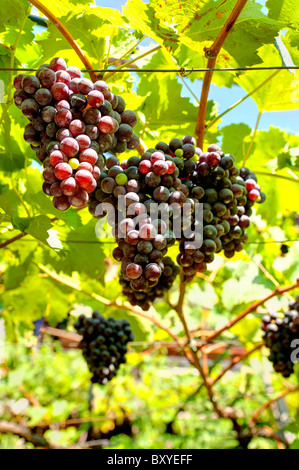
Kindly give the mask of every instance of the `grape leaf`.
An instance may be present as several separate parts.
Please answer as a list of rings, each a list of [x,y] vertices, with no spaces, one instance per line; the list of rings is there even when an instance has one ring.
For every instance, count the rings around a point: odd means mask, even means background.
[[[272,19],[283,21],[286,26],[292,26],[299,27],[299,17],[298,4],[297,0],[267,0],[266,5],[269,11],[268,14],[269,18],[274,18]]]
[[[255,91],[252,97],[255,101],[260,111],[276,111],[296,109],[298,106],[294,99],[294,84],[295,76],[287,70],[282,70],[278,71],[259,71],[258,73],[248,72],[239,76],[236,80],[237,83],[249,93],[269,78],[269,79],[259,90]],[[266,45],[259,50],[259,55],[262,57],[264,66],[281,65],[281,57],[274,45]]]

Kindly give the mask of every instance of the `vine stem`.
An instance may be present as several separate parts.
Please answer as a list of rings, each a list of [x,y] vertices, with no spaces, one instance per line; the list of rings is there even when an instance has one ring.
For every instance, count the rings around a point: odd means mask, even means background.
[[[232,105],[212,120],[208,122],[205,128],[206,130],[210,128],[224,116],[229,112],[235,108],[250,97],[257,91],[261,88],[266,84],[280,72],[282,70],[277,70],[259,85],[255,88],[249,93]]]
[[[238,0],[223,27],[216,39],[210,48],[205,49],[205,53],[208,58],[207,68],[215,68],[217,57],[226,39],[246,4],[248,0]],[[197,140],[197,146],[203,149],[205,130],[205,121],[208,97],[213,74],[213,71],[207,71],[204,77],[199,109],[195,133]]]
[[[197,352],[192,346],[192,338],[184,315],[183,310],[183,304],[186,291],[186,281],[184,281],[184,275],[181,271],[180,278],[181,278],[180,287],[180,293],[177,305],[174,307],[180,319],[183,326],[188,343],[188,347],[189,353],[184,349],[187,358],[189,359],[190,363],[194,365],[198,371],[203,381],[203,385],[204,385],[207,391],[209,400],[212,405],[214,410],[219,417],[225,417],[225,413],[220,407],[215,399],[211,384],[210,378],[205,372],[199,360]],[[191,361],[189,358],[191,354]]]
[[[295,183],[299,183],[299,179],[296,179],[286,176],[273,173],[270,173],[256,170],[255,173],[261,175],[265,176],[269,176],[284,179]]]
[[[130,60],[124,63],[106,75],[105,78],[106,81],[118,71],[127,66],[135,62],[140,59],[145,57],[150,54],[153,53],[162,48],[162,47],[163,46],[159,45],[157,46]]]
[[[114,300],[110,300],[103,297],[95,293],[91,293],[82,289],[79,285],[77,285],[69,279],[66,279],[55,272],[51,271],[46,267],[41,264],[37,264],[40,270],[47,274],[51,278],[57,282],[66,286],[72,289],[80,292],[107,306],[115,307],[126,310],[136,315],[144,318],[152,322],[158,327],[162,329],[170,335],[176,342],[180,344],[180,338],[171,332],[168,328],[163,325],[156,319],[146,314],[138,307],[134,307],[129,304],[129,302],[121,303],[118,299]]]
[[[215,339],[225,331],[230,328],[249,314],[256,311],[257,308],[275,296],[282,295],[287,292],[298,287],[299,287],[299,277],[296,282],[288,286],[283,287],[277,286],[269,295],[262,299],[253,303],[242,312],[233,319],[228,322],[221,328],[217,330],[208,337],[207,341],[209,342]]]
[[[296,392],[299,392],[299,385],[292,387],[286,389],[282,392],[276,397],[267,401],[259,408],[255,411],[249,421],[249,426],[252,427],[256,424],[259,416],[268,408],[274,403],[288,395],[288,394]]]
[[[258,117],[256,123],[251,140],[251,141],[245,156],[244,155],[243,164],[242,166],[245,166],[247,160],[250,154],[254,141],[256,136],[259,123],[263,112],[261,111],[259,111]]]
[[[34,6],[47,17],[60,32],[65,38],[69,43],[80,59],[86,68],[87,70],[91,70],[89,74],[92,80],[92,81],[96,81],[98,77],[96,73],[92,71],[93,67],[85,53],[82,50],[75,40],[66,28],[52,12],[38,0],[27,0]]]
[[[256,351],[260,349],[264,346],[264,342],[261,342],[252,349],[244,354],[240,356],[234,358],[228,366],[222,370],[218,376],[213,380],[212,385],[213,387],[225,374],[225,373],[232,369],[236,364],[242,361],[246,358],[252,354]]]

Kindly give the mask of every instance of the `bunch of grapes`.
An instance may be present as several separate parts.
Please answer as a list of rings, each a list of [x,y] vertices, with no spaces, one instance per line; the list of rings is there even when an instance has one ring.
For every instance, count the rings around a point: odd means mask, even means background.
[[[14,95],[14,102],[30,122],[25,128],[24,138],[36,152],[38,158],[43,164],[44,169],[43,174],[44,181],[43,190],[46,194],[53,197],[53,206],[62,211],[67,210],[70,206],[79,207],[85,206],[89,200],[89,195],[96,189],[98,180],[105,163],[103,153],[107,151],[114,153],[124,152],[127,148],[134,149],[139,145],[139,137],[133,133],[133,128],[137,122],[137,116],[133,111],[125,110],[125,103],[122,97],[111,92],[106,82],[99,80],[94,83],[90,80],[81,76],[80,70],[76,67],[67,67],[66,62],[60,58],[54,58],[49,65],[42,65],[36,73],[37,76],[20,74],[13,80],[16,91]]]
[[[286,378],[290,376],[294,371],[293,362],[291,361],[291,357],[293,350],[291,345],[294,339],[299,339],[299,297],[298,295],[296,301],[289,304],[290,310],[283,314],[275,314],[265,315],[262,320],[263,338],[267,347],[269,348],[270,354],[268,358],[273,364],[275,372],[280,373]]]
[[[238,184],[245,185],[246,191],[246,204],[242,206],[238,205],[238,211],[233,218],[229,220],[231,227],[229,232],[222,239],[224,254],[227,258],[232,258],[237,250],[237,253],[243,249],[243,245],[247,242],[248,238],[245,230],[250,226],[250,217],[252,214],[252,208],[255,202],[262,203],[265,201],[266,197],[257,183],[257,176],[246,167],[242,167],[239,173],[238,177],[231,178],[232,182],[238,180]]]
[[[75,322],[74,327],[83,338],[78,347],[82,349],[84,357],[92,374],[91,383],[98,383],[104,385],[115,376],[121,364],[126,362],[125,356],[127,352],[127,343],[133,340],[134,336],[131,330],[128,320],[116,320],[111,317],[107,319],[94,310],[91,318],[80,315],[77,322]]]
[[[114,258],[121,263],[121,282],[127,295],[132,303],[148,308],[150,296],[144,296],[145,291],[153,293],[165,269],[164,261],[168,248],[174,244],[176,239],[180,241],[177,261],[183,272],[186,281],[190,281],[197,272],[206,272],[207,264],[212,262],[216,253],[224,250],[225,256],[231,257],[236,251],[240,251],[247,236],[244,229],[249,225],[249,218],[254,200],[262,202],[265,198],[256,182],[255,176],[244,168],[240,171],[234,164],[234,157],[223,153],[218,145],[211,145],[205,153],[196,147],[193,137],[186,136],[182,139],[172,139],[169,144],[160,141],[155,148],[148,149],[141,157],[135,156],[121,162],[115,157],[110,157],[97,182],[97,189],[93,192],[89,208],[91,214],[97,218],[105,217],[105,212],[98,210],[100,203],[109,203],[121,213],[121,220],[117,221],[113,229],[117,244],[113,254]],[[202,218],[196,210],[196,203],[202,203]],[[157,202],[161,211],[153,214],[153,207]],[[113,225],[114,217],[108,214],[108,222]],[[184,236],[188,228],[190,236]],[[179,223],[179,235],[176,231]]]
[[[180,269],[173,261],[170,257],[166,256],[163,259],[163,270],[161,275],[157,283],[152,287],[148,286],[145,290],[139,291],[134,290],[129,281],[124,278],[121,273],[120,279],[120,283],[123,288],[123,294],[127,296],[132,306],[136,305],[140,307],[145,311],[149,309],[154,300],[160,297],[163,297],[167,291],[171,288],[176,278],[180,271]]]
[[[120,163],[116,157],[110,157],[106,162],[106,169],[102,172],[98,181],[98,188],[93,195],[94,199],[91,203],[89,208],[91,213],[96,217],[102,217],[102,214],[98,215],[98,207],[102,202],[109,203],[121,213],[121,218],[114,227],[114,234],[118,245],[113,252],[114,258],[121,263],[121,270],[123,279],[129,282],[132,289],[139,293],[157,285],[164,269],[163,260],[169,248],[176,241],[170,232],[169,225],[163,220],[162,213],[157,211],[153,216],[152,203],[162,203],[162,210],[168,211],[172,200],[180,200],[182,205],[186,199],[183,193],[171,186],[182,182],[177,177],[180,172],[170,156],[167,160],[163,152],[153,149],[144,153],[141,158],[137,157],[132,157]],[[108,222],[113,222],[110,218],[108,214]]]
[[[182,139],[172,139],[169,144],[160,142],[156,145],[156,149],[161,149],[174,159],[179,169],[178,178],[181,182],[180,190],[184,193],[187,202],[191,203],[191,218],[187,220],[181,216],[181,221],[185,228],[190,225],[192,237],[180,239],[178,262],[184,272],[186,281],[192,280],[196,272],[204,272],[207,268],[207,264],[213,262],[215,254],[224,250],[225,257],[232,257],[236,251],[241,251],[248,237],[244,230],[250,225],[251,208],[255,201],[264,203],[265,197],[258,186],[256,176],[246,168],[238,169],[234,162],[234,157],[229,154],[224,154],[216,143],[209,146],[207,152],[202,152],[195,144],[195,138],[187,136]],[[202,221],[192,215],[192,207],[197,203],[203,203]],[[201,230],[201,234],[196,233],[196,228]]]

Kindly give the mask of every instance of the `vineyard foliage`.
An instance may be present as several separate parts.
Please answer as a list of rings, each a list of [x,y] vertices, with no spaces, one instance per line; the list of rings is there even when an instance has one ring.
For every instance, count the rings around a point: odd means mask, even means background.
[[[78,397],[88,393],[88,371],[78,351],[64,352],[43,346],[39,358],[30,358],[35,367],[29,364],[23,347],[34,344],[33,323],[42,317],[53,327],[62,322],[71,311],[71,325],[85,308],[99,311],[106,317],[129,320],[136,342],[173,341],[167,332],[128,308],[121,308],[121,302],[125,302],[118,280],[119,265],[111,259],[115,244],[95,237],[95,220],[87,209],[58,212],[42,190],[42,167],[34,152],[22,137],[27,120],[13,104],[13,80],[17,72],[1,70],[5,68],[36,68],[56,57],[64,57],[70,65],[86,69],[70,44],[48,19],[46,28],[38,28],[30,16],[33,6],[26,0],[2,0],[0,5],[0,84],[4,91],[0,115],[0,319],[4,319],[7,343],[19,343],[16,352],[7,346],[8,365],[7,388],[0,381],[0,394],[18,401],[23,395],[13,387],[22,380],[31,394],[36,377],[43,378],[43,385],[36,393],[41,406],[29,406],[19,413],[33,426],[40,421],[51,422],[66,419],[75,407],[80,417],[88,416],[88,406]],[[299,278],[298,208],[299,194],[299,137],[285,128],[282,112],[280,127],[250,129],[240,114],[238,123],[226,124],[227,114],[218,119],[220,103],[215,102],[211,91],[208,101],[204,150],[212,143],[218,142],[225,152],[233,155],[238,166],[247,165],[257,174],[262,190],[268,195],[265,203],[254,207],[248,243],[231,261],[218,254],[205,274],[197,275],[187,288],[184,312],[190,330],[200,330],[203,319],[209,329],[216,330],[257,300],[265,297],[278,285],[289,285]],[[96,70],[123,66],[137,69],[189,69],[206,67],[205,51],[217,37],[237,0],[173,0],[127,1],[120,10],[91,5],[88,0],[45,1],[41,3],[56,16],[84,52]],[[113,417],[136,412],[136,396],[140,401],[134,421],[141,434],[135,441],[129,436],[113,437],[114,447],[145,447],[166,445],[160,436],[171,419],[179,395],[181,402],[198,387],[198,378],[190,367],[182,384],[179,376],[169,374],[162,385],[155,382],[157,371],[172,367],[167,358],[140,355],[141,345],[128,353],[128,363],[106,391],[96,389],[94,415],[104,415],[110,405]],[[123,96],[128,108],[137,112],[139,121],[134,130],[147,148],[154,147],[156,143],[194,134],[198,113],[198,100],[188,90],[201,82],[205,73],[195,71],[185,77],[175,73],[137,73],[131,72],[105,73],[104,77],[113,93]],[[216,68],[265,67],[299,65],[299,14],[296,0],[268,0],[265,5],[249,0],[217,57]],[[267,112],[292,111],[298,120],[299,75],[297,70],[214,72],[212,83],[224,91],[240,89],[256,103],[256,118]],[[268,352],[263,348],[254,353],[236,375],[232,375],[215,386],[217,393],[249,415],[267,398],[269,390],[256,372],[270,376],[272,369],[266,358]],[[286,311],[290,299],[287,295],[271,298],[259,311],[249,315],[222,335],[222,339],[250,350],[262,339],[260,313]],[[204,392],[191,405],[187,419],[175,423],[176,431],[187,439],[168,434],[169,447],[198,447],[192,428],[197,413],[211,413]],[[178,279],[166,299],[158,299],[147,313],[178,336],[184,336],[180,320],[171,307],[178,301]],[[218,429],[211,419],[197,432],[201,447],[217,446],[235,447],[234,435],[228,422]],[[76,442],[84,427],[59,431],[47,430],[49,439],[66,446]],[[298,448],[299,432],[296,422],[297,403],[294,395],[288,399],[291,417],[287,429],[295,435],[293,446]],[[278,392],[283,390],[286,380],[273,375],[272,387]],[[113,429],[115,421],[104,420],[100,427],[101,436]],[[15,436],[7,436],[0,440],[2,447],[17,445]],[[257,438],[252,447],[275,446],[272,442]],[[217,362],[210,373],[215,378],[222,368]],[[120,160],[136,155],[136,149],[120,155]],[[14,414],[6,408],[0,415],[7,420]],[[134,374],[138,368],[142,369],[142,386]],[[174,245],[168,254],[175,260],[178,249]],[[147,407],[153,408],[148,427],[146,411]],[[295,375],[287,381],[293,386],[298,382]],[[240,390],[249,394],[246,405]],[[288,246],[287,254],[282,252],[282,243]],[[210,437],[215,431],[217,440],[212,443]],[[105,306],[98,297],[108,300]],[[44,368],[51,363],[51,371]]]

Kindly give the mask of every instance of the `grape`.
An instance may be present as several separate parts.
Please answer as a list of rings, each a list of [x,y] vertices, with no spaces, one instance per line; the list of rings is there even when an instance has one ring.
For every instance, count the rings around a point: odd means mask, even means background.
[[[45,106],[49,105],[52,101],[52,95],[49,89],[45,88],[39,88],[34,95],[35,100],[37,101],[40,106]]]
[[[69,91],[68,86],[63,83],[55,83],[51,88],[51,93],[53,97],[56,101],[67,100],[69,95]]]
[[[54,119],[57,112],[57,111],[54,107],[50,106],[47,106],[42,110],[41,115],[42,119],[47,123],[49,123],[53,122]]]
[[[30,95],[33,95],[40,87],[40,82],[38,78],[36,76],[32,75],[24,75],[21,82],[21,86],[24,92]]]
[[[127,276],[131,279],[138,279],[142,275],[143,271],[142,267],[138,264],[134,263],[129,263],[126,268],[126,272]]]
[[[58,150],[53,150],[55,151],[51,152],[49,159],[52,166],[54,167],[58,164],[61,163],[65,163],[67,162],[67,158],[66,157],[62,152]]]
[[[79,83],[78,86],[79,93],[84,95],[88,95],[93,89],[93,84],[90,79],[82,78]]]
[[[88,193],[83,189],[79,188],[79,189],[75,195],[69,197],[69,201],[73,207],[82,207],[87,204],[87,203],[89,199]]]
[[[117,121],[109,116],[103,116],[99,121],[98,126],[99,130],[103,133],[106,134],[110,134],[116,132],[119,126]]]
[[[168,171],[168,167],[167,162],[166,162],[162,160],[157,160],[153,165],[153,170],[155,174],[160,176],[165,175]]]
[[[87,101],[89,105],[96,108],[102,106],[105,100],[104,95],[100,92],[102,91],[95,90],[93,90],[89,92],[87,96]]]
[[[80,162],[87,162],[93,165],[98,161],[98,155],[96,151],[91,148],[89,148],[80,152],[79,157]]]
[[[68,163],[58,163],[55,167],[54,173],[57,179],[58,178],[59,180],[63,180],[68,178],[72,176],[73,171],[71,167]]]
[[[73,66],[69,66],[66,70],[72,79],[79,78],[81,78],[81,73],[78,67]]]
[[[59,82],[63,83],[67,85],[69,85],[71,80],[71,77],[67,71],[63,70],[60,70],[56,72],[56,81]]]
[[[271,351],[268,359],[272,362],[275,372],[282,374],[283,377],[287,378],[294,373],[294,366],[291,357],[293,351],[291,345],[294,339],[298,339],[299,327],[299,296],[297,296],[295,302],[291,302],[289,305],[290,310],[282,314],[275,314],[265,315],[262,319],[263,338],[266,346]]]
[[[79,145],[77,141],[73,138],[69,137],[67,137],[63,139],[60,144],[60,149],[65,155],[69,157],[73,157],[76,156],[79,151]]]
[[[83,115],[83,119],[86,124],[95,125],[95,126],[98,125],[101,118],[101,114],[99,110],[96,108],[88,108],[84,111]]]
[[[73,117],[71,111],[67,109],[58,110],[54,117],[54,120],[57,126],[64,128],[68,128],[71,123],[73,119]]]
[[[99,131],[97,127],[98,126],[90,125],[86,125],[85,129],[85,133],[90,139],[92,141],[96,140],[99,136]]]
[[[69,125],[69,129],[73,136],[76,137],[82,134],[83,139],[88,139],[88,142],[89,144],[87,148],[89,147],[91,141],[90,141],[89,137],[84,135],[85,130],[85,126],[84,122],[78,119],[71,121]],[[78,139],[76,139],[78,143],[79,145]]]
[[[65,179],[60,183],[60,187],[63,194],[67,196],[73,196],[77,193],[79,189],[75,179],[76,178],[70,177],[66,179]]]
[[[61,58],[53,58],[50,63],[49,67],[55,72],[59,71],[60,70],[66,70],[67,68],[67,66],[65,60]]]
[[[137,123],[137,115],[133,111],[127,110],[128,111],[123,111],[121,114],[121,122],[122,124],[126,124],[130,126],[132,129]]]
[[[84,189],[88,188],[92,183],[93,178],[92,174],[88,171],[84,169],[81,169],[77,171],[75,175],[75,180],[78,186]]]
[[[67,197],[63,195],[63,196],[53,198],[53,204],[55,208],[61,211],[66,211],[70,206],[71,205]]]
[[[31,98],[27,98],[22,102],[21,107],[22,113],[29,119],[33,119],[38,114],[39,110],[39,106],[37,102],[33,99]]]

